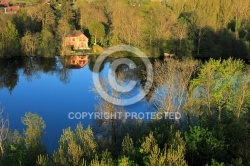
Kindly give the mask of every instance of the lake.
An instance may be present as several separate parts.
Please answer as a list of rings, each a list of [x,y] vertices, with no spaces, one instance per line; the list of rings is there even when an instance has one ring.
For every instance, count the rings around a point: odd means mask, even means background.
[[[93,120],[89,118],[69,118],[69,112],[87,112],[91,113],[96,111],[96,105],[101,101],[96,97],[97,95],[92,89],[94,88],[92,79],[93,71],[93,67],[97,58],[90,56],[87,61],[75,59],[57,57],[51,58],[27,57],[21,57],[9,59],[0,59],[0,108],[4,108],[4,115],[8,116],[10,121],[10,129],[17,129],[21,134],[25,128],[21,121],[21,117],[25,116],[25,112],[29,112],[36,113],[43,117],[46,124],[46,133],[44,138],[44,142],[50,153],[58,147],[58,141],[62,132],[62,130],[68,127],[75,128],[76,124],[81,122],[85,128],[89,125],[93,125]],[[154,111],[148,100],[144,99],[143,100],[134,104],[125,107],[126,111],[130,112],[147,111]],[[144,68],[137,67],[137,73],[134,69],[131,73],[135,73],[130,77],[125,78],[127,79],[136,80],[138,85],[133,89],[132,94],[140,91],[145,81],[140,71]],[[107,78],[111,63],[114,59],[110,58],[101,65],[99,74]],[[121,66],[118,71],[121,72],[128,71],[129,66]],[[134,59],[135,64],[141,64],[140,60]],[[83,62],[81,64],[73,64],[77,61]]]

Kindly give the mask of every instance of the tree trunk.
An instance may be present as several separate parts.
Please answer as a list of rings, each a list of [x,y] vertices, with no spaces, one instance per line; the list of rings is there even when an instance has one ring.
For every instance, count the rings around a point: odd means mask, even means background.
[[[220,106],[218,106],[218,120],[219,124],[221,120],[221,113],[222,107]]]
[[[112,131],[112,144],[115,145],[116,143],[116,131],[114,121],[113,119],[111,123]]]
[[[179,41],[179,50],[181,50],[182,44],[182,38],[180,38]]]
[[[96,45],[97,41],[96,37],[97,35],[95,33],[95,38],[94,45]]]
[[[201,31],[200,29],[198,35],[198,39],[197,52],[198,57],[200,55],[200,51],[201,37]]]

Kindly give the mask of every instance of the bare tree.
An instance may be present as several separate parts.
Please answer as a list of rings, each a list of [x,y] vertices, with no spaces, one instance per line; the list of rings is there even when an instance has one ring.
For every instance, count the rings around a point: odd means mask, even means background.
[[[24,54],[28,56],[34,56],[36,53],[36,51],[38,47],[38,34],[34,34],[29,31],[28,31],[26,32],[25,33],[23,38],[22,36],[21,43],[22,49]]]
[[[188,27],[184,19],[179,19],[174,25],[173,30],[172,30],[175,38],[176,37],[178,39],[179,43],[179,50],[183,49],[182,48],[182,43],[183,39],[185,39],[187,37]]]
[[[141,36],[141,32],[143,20],[142,17],[139,16],[136,9],[130,7],[122,6],[122,7],[118,5],[116,9],[115,7],[112,13],[112,18],[113,22],[112,33],[113,34],[121,39],[121,41],[126,43],[130,45],[131,44],[139,45]]]
[[[92,22],[99,22],[108,23],[107,18],[105,14],[103,4],[93,3],[83,2],[85,3],[77,3],[78,15],[78,23],[83,29],[88,27],[88,25]]]
[[[233,9],[233,13],[235,21],[235,33],[237,40],[239,37],[239,31],[244,20],[247,20],[249,17],[249,11],[250,3],[249,1],[241,0],[233,0],[232,3]]]
[[[54,28],[55,20],[55,15],[52,8],[47,4],[38,4],[40,5],[29,7],[29,11],[28,9],[27,12],[28,16],[32,18],[35,22],[41,22],[43,30],[45,28],[49,29],[53,29]]]
[[[153,105],[158,109],[156,110],[160,110],[164,112],[177,112],[181,111],[182,108],[185,101],[185,98],[190,81],[193,74],[196,69],[198,64],[197,61],[191,60],[181,61],[173,59],[169,59],[165,62],[156,61],[154,65],[154,71],[155,69],[154,77],[154,81],[157,83],[153,85],[156,86],[156,90],[154,95],[152,99],[151,98]]]

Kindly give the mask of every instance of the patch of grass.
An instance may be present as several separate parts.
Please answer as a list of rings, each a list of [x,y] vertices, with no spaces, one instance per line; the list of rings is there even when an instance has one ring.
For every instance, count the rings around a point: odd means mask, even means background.
[[[104,47],[103,49],[102,47],[98,45],[95,45],[92,47],[93,53],[102,53],[104,51]]]

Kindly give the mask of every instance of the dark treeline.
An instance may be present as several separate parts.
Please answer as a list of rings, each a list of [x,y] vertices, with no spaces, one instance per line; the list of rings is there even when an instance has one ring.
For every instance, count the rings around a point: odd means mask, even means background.
[[[21,7],[17,15],[3,14],[0,15],[0,56],[31,55],[50,56],[63,55],[66,49],[71,49],[64,46],[64,38],[72,29],[81,29],[90,39],[90,45],[98,44],[103,47],[107,47],[119,44],[129,44],[140,48],[152,56],[158,56],[163,54],[164,52],[175,53],[179,56],[190,56],[202,58],[206,58],[210,57],[217,58],[221,57],[223,58],[234,57],[244,59],[249,59],[250,23],[250,2],[245,0],[188,0],[190,1],[180,0],[168,1],[163,0],[155,1],[145,0],[141,1],[137,0],[77,0],[75,3],[67,0],[51,0],[50,3],[40,1],[31,6]]]
[[[31,81],[35,78],[39,78],[40,77],[42,73],[51,74],[55,74],[62,83],[69,83],[70,79],[69,74],[70,76],[70,71],[66,66],[59,63],[57,62],[61,60],[56,58],[32,57],[20,57],[16,58],[1,58],[0,61],[0,89],[5,88],[9,90],[10,94],[17,84],[18,84],[20,75],[24,76],[26,80]]]
[[[42,141],[45,131],[46,124],[39,115],[27,112],[21,120],[26,127],[22,133],[9,130],[8,125],[8,119],[0,115],[0,165],[13,166],[19,165],[22,166],[88,166],[110,166],[114,165],[125,166],[184,166],[188,165],[193,166],[199,165],[214,166],[249,166],[250,156],[250,86],[249,69],[244,65],[243,61],[230,59],[226,60],[215,60],[211,59],[203,64],[193,60],[179,61],[172,59],[168,59],[167,62],[158,61],[154,62],[155,80],[149,96],[146,98],[158,109],[157,113],[180,112],[182,117],[180,120],[162,119],[153,119],[148,121],[119,119],[112,118],[108,119],[99,119],[95,120],[95,126],[92,128],[78,124],[75,129],[68,128],[63,130],[61,137],[58,141],[59,145],[52,154],[48,154],[47,150]],[[122,111],[127,111],[122,107],[116,106],[104,100],[99,99],[96,106],[96,111],[104,113],[114,113]],[[149,110],[137,110],[144,112]]]
[[[34,79],[40,78],[42,74],[56,75],[61,82],[65,84],[69,84],[71,79],[70,75],[72,71],[71,65],[66,62],[70,61],[70,56],[58,57],[49,57],[51,58],[44,57],[30,56],[26,57],[4,58],[0,58],[0,90],[3,88],[7,88],[11,94],[13,89],[17,86],[20,77],[24,77],[26,80],[31,82]],[[93,55],[89,57],[88,67],[91,72],[93,72],[94,65],[98,57]],[[143,63],[138,59],[132,57],[132,60],[138,65],[137,69],[137,73],[132,73],[136,76],[142,75],[139,72],[142,70],[139,63]],[[111,62],[115,58],[110,56],[110,58],[104,61]],[[105,62],[101,66],[99,73],[103,70]],[[138,79],[142,81],[142,78]],[[154,59],[150,60],[153,62]],[[123,56],[123,54],[120,55]]]

